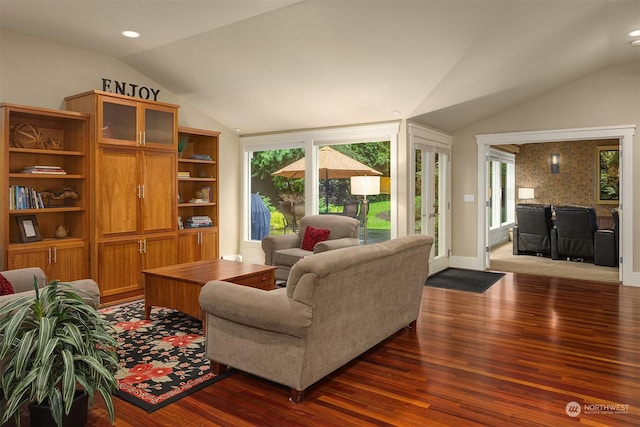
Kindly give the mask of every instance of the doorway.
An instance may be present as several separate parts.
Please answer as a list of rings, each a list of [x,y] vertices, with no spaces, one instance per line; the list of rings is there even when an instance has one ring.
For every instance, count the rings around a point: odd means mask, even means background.
[[[444,135],[438,134],[426,129],[410,124],[409,129],[411,153],[411,163],[413,167],[413,178],[410,187],[414,202],[414,209],[410,209],[410,223],[413,227],[412,234],[423,234],[433,236],[434,242],[430,255],[430,274],[446,269],[449,265],[450,244],[450,148],[443,139]]]
[[[478,151],[478,188],[479,200],[489,201],[487,181],[488,172],[486,162],[489,157],[489,150],[492,145],[515,144],[602,139],[619,139],[621,151],[625,153],[621,167],[620,176],[620,181],[624,182],[620,197],[620,205],[624,201],[625,211],[622,217],[622,227],[625,231],[624,235],[633,235],[633,186],[631,170],[633,155],[633,136],[636,126],[617,126],[613,127],[575,129],[552,131],[523,132],[498,134],[477,135]],[[490,257],[488,225],[489,214],[487,203],[478,203],[478,249],[483,270],[490,267]],[[620,245],[621,258],[630,260],[620,264],[619,277],[624,284],[640,286],[640,274],[633,272],[634,249],[631,239],[625,239],[622,235]],[[630,178],[624,180],[625,176]]]

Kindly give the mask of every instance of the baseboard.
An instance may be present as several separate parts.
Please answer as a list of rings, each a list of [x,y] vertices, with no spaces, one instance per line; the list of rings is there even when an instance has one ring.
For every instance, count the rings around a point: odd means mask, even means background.
[[[449,267],[459,268],[463,269],[480,270],[480,271],[484,270],[482,259],[475,257],[469,257],[453,256],[449,258]]]

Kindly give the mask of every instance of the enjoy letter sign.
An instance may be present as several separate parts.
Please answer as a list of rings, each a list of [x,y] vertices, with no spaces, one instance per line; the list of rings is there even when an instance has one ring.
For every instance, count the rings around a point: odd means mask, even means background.
[[[131,83],[121,82],[114,80],[102,78],[102,90],[104,91],[133,97],[138,97],[144,99],[156,101],[160,90],[137,85]]]

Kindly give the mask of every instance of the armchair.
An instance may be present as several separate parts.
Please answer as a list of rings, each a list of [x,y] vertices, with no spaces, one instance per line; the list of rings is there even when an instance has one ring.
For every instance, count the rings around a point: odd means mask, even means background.
[[[594,239],[594,264],[604,266],[618,267],[619,263],[619,242],[620,224],[619,220],[620,214],[620,210],[617,208],[612,210],[613,228],[609,230],[597,230]]]
[[[550,235],[552,227],[551,212],[551,208],[549,205],[531,204],[518,204],[516,207],[516,217],[517,223],[513,228],[513,255],[519,255],[524,254],[551,255],[551,239]]]
[[[296,262],[305,257],[314,254],[340,248],[359,245],[359,222],[355,219],[347,216],[333,215],[307,215],[300,220],[299,232],[265,237],[262,241],[262,248],[265,255],[265,264],[276,266],[275,280],[287,280],[291,268]],[[312,250],[301,249],[307,226],[324,229],[329,229],[330,233],[327,240],[317,243]]]
[[[597,220],[595,209],[591,207],[579,206],[555,206],[556,223],[551,235],[552,259],[573,259],[581,260],[594,258],[594,235],[597,229]]]

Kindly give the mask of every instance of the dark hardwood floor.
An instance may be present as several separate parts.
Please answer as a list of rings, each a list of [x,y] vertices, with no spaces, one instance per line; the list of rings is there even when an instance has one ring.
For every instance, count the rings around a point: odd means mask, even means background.
[[[160,410],[150,414],[114,397],[118,426],[304,426],[399,425],[413,426],[490,425],[558,426],[579,423],[593,425],[640,426],[640,288],[567,279],[509,273],[483,295],[425,287],[421,313],[415,330],[403,330],[307,390],[305,401],[298,405],[288,402],[289,389],[240,372]],[[91,413],[88,426],[110,426],[102,401],[98,402]],[[581,413],[575,418],[566,414],[569,402],[578,402]]]

